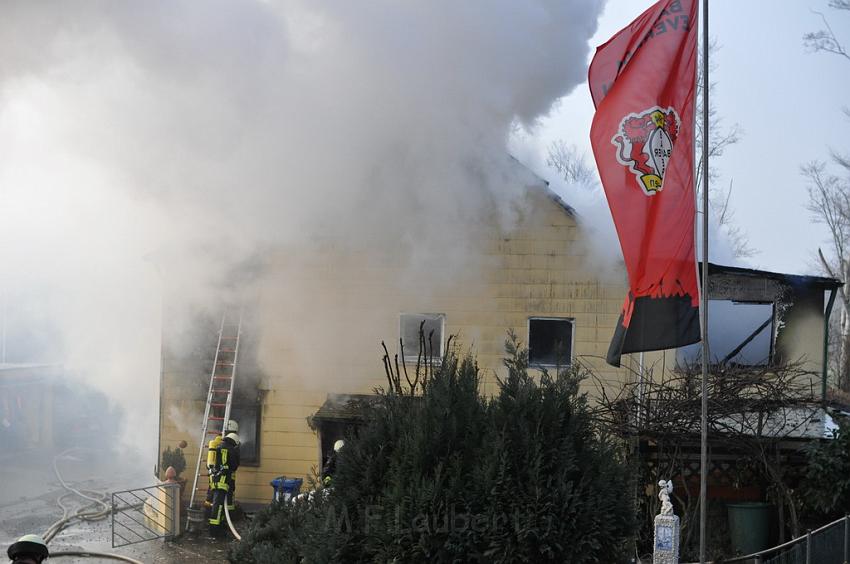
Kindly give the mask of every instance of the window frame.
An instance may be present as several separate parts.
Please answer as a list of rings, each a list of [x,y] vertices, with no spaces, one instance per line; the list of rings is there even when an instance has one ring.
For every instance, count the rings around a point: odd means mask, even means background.
[[[539,367],[546,368],[556,368],[572,366],[575,358],[575,339],[576,321],[574,317],[542,316],[530,316],[527,320],[527,331],[526,331],[529,355],[529,367],[535,368]],[[569,322],[571,326],[569,352],[568,359],[566,364],[552,364],[532,361],[531,336],[531,321],[565,321]]]
[[[779,321],[777,314],[777,302],[774,300],[747,300],[727,298],[713,298],[709,296],[708,302],[709,314],[709,347],[711,344],[711,335],[715,333],[711,331],[711,324],[713,319],[716,319],[716,311],[713,317],[711,310],[711,302],[729,302],[734,304],[771,306],[771,316],[769,326],[761,331],[769,331],[768,340],[769,338],[768,354],[767,359],[762,363],[749,364],[731,361],[735,358],[729,360],[725,365],[735,365],[741,367],[770,367],[775,365],[776,357],[776,340],[778,336],[777,322]],[[710,358],[708,364],[709,368],[715,368],[724,365],[719,358]],[[676,348],[677,354],[677,362],[679,361],[678,351],[688,346]],[[740,355],[744,351],[742,350],[736,356]],[[748,346],[753,343],[747,343]]]
[[[439,354],[432,357],[435,364],[441,362],[445,353],[444,349],[445,345],[444,339],[446,323],[446,313],[421,312],[404,311],[399,313],[398,318],[398,331],[399,339],[403,341],[404,337],[403,324],[403,320],[404,316],[432,316],[439,317],[440,321],[440,333],[438,341],[439,350]],[[407,354],[407,349],[403,357],[403,361],[407,364],[416,363],[419,358],[417,346],[416,354],[412,355]],[[420,360],[427,363],[427,358]]]
[[[233,416],[233,409],[256,409],[256,414],[255,433],[254,442],[256,446],[256,459],[247,462],[240,451],[240,466],[257,467],[261,465],[262,457],[261,441],[262,433],[262,402],[253,403],[249,402],[234,402],[231,407],[231,419],[236,419]],[[242,441],[241,429],[240,427],[239,437]]]

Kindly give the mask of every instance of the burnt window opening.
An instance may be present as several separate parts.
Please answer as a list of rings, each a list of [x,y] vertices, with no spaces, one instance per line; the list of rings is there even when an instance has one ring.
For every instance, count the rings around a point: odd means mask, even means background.
[[[380,400],[378,396],[366,395],[329,394],[325,402],[314,415],[308,418],[309,426],[318,433],[320,473],[325,472],[325,466],[328,462],[333,452],[333,447],[336,441],[357,435],[359,431],[368,421],[370,412]]]
[[[333,451],[333,447],[337,440],[341,440],[355,433],[359,425],[352,421],[322,421],[319,428],[319,436],[321,463],[320,474],[324,473],[329,460]]]
[[[422,361],[430,359],[439,360],[443,357],[443,340],[445,321],[445,314],[403,313],[400,316],[400,335],[404,348],[404,361],[409,362],[416,362],[422,352]],[[420,334],[424,335],[424,347],[420,340]]]
[[[708,325],[710,365],[764,366],[772,364],[774,355],[775,329],[775,308],[773,302],[757,302],[709,299],[708,304]],[[688,365],[700,362],[702,349],[700,342],[677,349],[677,362],[681,365]]]
[[[240,464],[250,466],[257,466],[260,462],[261,405],[258,403],[235,403],[231,408],[230,419],[237,421],[239,428],[238,433],[240,440],[239,452],[240,454]]]
[[[528,327],[529,359],[529,364],[533,366],[567,366],[571,364],[573,347],[573,332],[574,320],[570,318],[530,318]]]

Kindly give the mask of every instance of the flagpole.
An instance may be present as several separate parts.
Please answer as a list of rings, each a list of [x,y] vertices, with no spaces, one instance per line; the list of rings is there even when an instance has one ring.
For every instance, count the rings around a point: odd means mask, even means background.
[[[702,32],[703,38],[702,99],[702,159],[703,163],[702,178],[702,204],[703,212],[702,235],[702,260],[700,304],[702,335],[701,419],[700,427],[701,439],[700,472],[700,552],[700,564],[706,564],[707,494],[708,456],[707,433],[708,390],[707,390],[709,351],[708,338],[708,258],[709,170],[708,124],[709,112],[709,96],[708,65],[709,55],[708,24],[708,0],[703,0],[703,9]]]

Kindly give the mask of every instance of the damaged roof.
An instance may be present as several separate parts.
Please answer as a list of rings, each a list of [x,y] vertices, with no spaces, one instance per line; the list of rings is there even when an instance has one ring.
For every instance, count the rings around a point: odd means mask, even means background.
[[[838,288],[843,285],[843,282],[834,278],[815,276],[792,274],[786,274],[754,269],[721,265],[709,262],[709,275],[717,275],[728,274],[745,277],[775,280],[782,283],[793,286],[819,286],[826,290]]]
[[[311,422],[334,421],[341,421],[345,422],[356,421],[365,421],[367,412],[375,406],[380,399],[380,396],[372,394],[328,394],[327,399],[314,415],[309,418]]]
[[[542,190],[548,198],[560,207],[564,212],[573,217],[577,216],[576,210],[570,205],[550,187],[550,183],[541,177],[512,155],[508,155],[511,161],[522,175],[526,176],[526,188],[530,190],[535,189]]]

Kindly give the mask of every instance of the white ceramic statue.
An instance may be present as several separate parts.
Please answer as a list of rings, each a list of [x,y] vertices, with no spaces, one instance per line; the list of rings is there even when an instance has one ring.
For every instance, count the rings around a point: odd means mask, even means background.
[[[670,500],[670,495],[673,490],[673,485],[672,480],[661,480],[657,483],[660,488],[659,497],[662,503],[660,515],[673,515],[673,506]]]

